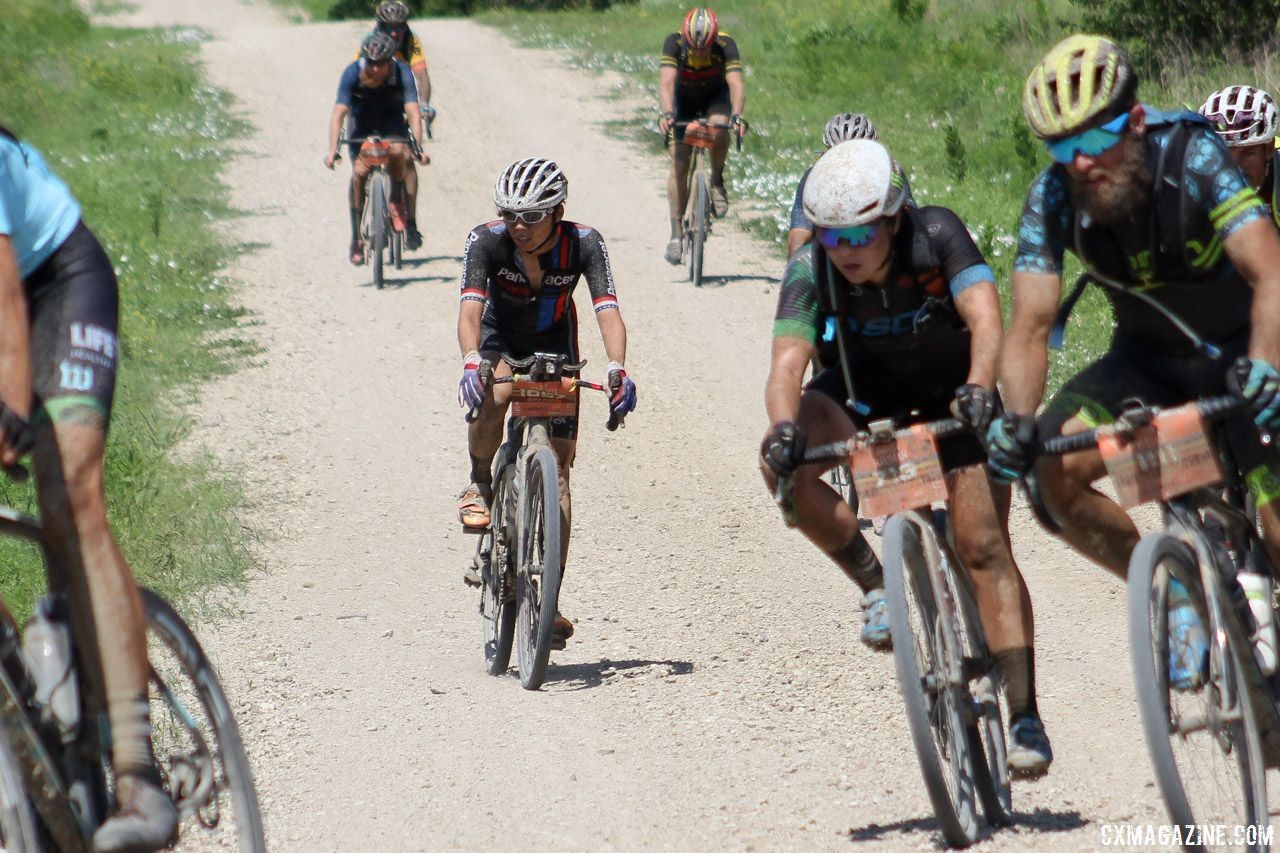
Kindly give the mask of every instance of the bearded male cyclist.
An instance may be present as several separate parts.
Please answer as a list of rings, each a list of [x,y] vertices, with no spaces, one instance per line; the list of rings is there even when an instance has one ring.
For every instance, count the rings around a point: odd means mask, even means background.
[[[1023,112],[1032,131],[1043,140],[1054,162],[1033,181],[1023,211],[1012,279],[1013,315],[1000,358],[1000,381],[1007,412],[993,421],[988,434],[990,475],[1007,483],[1036,466],[1046,502],[1061,524],[1061,536],[1078,551],[1123,578],[1140,534],[1122,507],[1091,485],[1106,473],[1097,450],[1033,462],[1037,436],[1077,432],[1115,419],[1125,399],[1136,396],[1153,405],[1172,406],[1197,397],[1239,391],[1249,400],[1249,414],[1225,423],[1231,452],[1256,500],[1267,545],[1274,559],[1280,539],[1280,465],[1275,451],[1262,443],[1258,430],[1275,431],[1280,419],[1280,237],[1256,193],[1207,122],[1195,112],[1164,113],[1137,101],[1138,77],[1127,54],[1118,44],[1097,35],[1072,35],[1053,48],[1032,71],[1023,90]],[[1059,310],[1064,253],[1070,248],[1111,301],[1116,325],[1109,351],[1062,386],[1037,422],[1035,414],[1045,392],[1048,344]],[[1171,685],[1184,688],[1198,684],[1207,641],[1184,591],[1171,588]]]
[[[1280,171],[1277,167],[1280,155],[1275,146],[1278,118],[1277,105],[1269,93],[1251,86],[1238,85],[1228,87],[1210,95],[1198,112],[1212,123],[1249,183],[1268,206],[1273,220],[1280,226]]]
[[[143,607],[131,571],[110,530],[105,502],[103,461],[118,360],[118,286],[111,262],[91,231],[82,223],[80,205],[35,149],[0,127],[0,464],[11,466],[32,450],[39,505],[50,548],[70,573],[71,618],[90,631],[99,660],[83,662],[106,698],[118,810],[94,835],[94,848],[99,851],[155,850],[176,839],[177,814],[154,766],[148,696],[148,664]]]
[[[774,326],[771,367],[765,393],[770,426],[761,445],[761,469],[771,491],[781,476],[793,477],[798,526],[865,594],[865,622],[860,639],[872,648],[889,649],[891,642],[881,563],[861,533],[856,509],[822,479],[823,465],[800,466],[806,446],[844,440],[877,419],[924,421],[957,415],[975,431],[941,441],[949,501],[957,552],[972,576],[984,631],[1004,674],[1010,711],[1009,769],[1030,777],[1046,772],[1053,755],[1035,701],[1032,603],[1008,545],[1009,488],[992,484],[985,475],[980,437],[998,406],[994,389],[1001,330],[1000,306],[992,272],[958,216],[945,207],[906,208],[902,170],[878,141],[852,140],[834,146],[814,165],[805,189],[804,207],[817,239],[796,252],[787,263]],[[836,327],[837,351],[824,361],[830,366],[802,388],[803,377],[827,327]]]
[[[684,129],[673,125],[705,116],[713,124],[728,124],[740,138],[747,128],[742,119],[745,97],[741,60],[736,42],[729,36],[720,32],[717,15],[709,8],[696,6],[686,14],[680,32],[670,34],[663,45],[659,74],[660,133],[666,134],[674,129],[674,142],[667,191],[670,213],[671,237],[664,258],[675,266],[682,262],[682,221],[688,201],[687,180],[692,148],[683,141]],[[723,217],[728,211],[728,198],[724,183],[724,170],[729,148],[729,136],[721,129],[716,128],[714,146],[711,150],[712,170],[711,202],[714,216]]]
[[[494,378],[512,374],[502,355],[520,359],[541,352],[567,355],[571,361],[579,361],[577,312],[572,297],[578,281],[585,276],[607,357],[611,410],[622,418],[636,406],[636,386],[625,370],[626,331],[616,296],[608,254],[602,235],[593,228],[563,219],[568,180],[555,162],[542,158],[530,158],[511,163],[498,177],[493,195],[500,219],[473,228],[465,246],[457,334],[463,357],[463,374],[459,384],[459,403],[479,413],[467,432],[472,481],[458,498],[459,518],[464,527],[478,532],[489,525],[493,458],[501,442],[511,385],[483,384],[480,362],[492,364]],[[562,564],[567,557],[571,522],[570,471],[576,455],[577,416],[553,419],[549,433],[559,468]],[[557,613],[552,640],[559,646],[574,633],[571,621]],[[473,586],[481,579],[470,569],[463,578]]]
[[[410,135],[409,128],[421,124],[415,83],[407,65],[392,58],[396,47],[391,37],[374,31],[363,40],[360,59],[348,66],[341,77],[328,133],[328,154],[325,159],[325,166],[332,170],[339,155],[338,148],[344,121],[351,116],[350,137],[360,139],[369,136],[405,137]],[[421,246],[421,235],[416,227],[417,175],[411,167],[414,157],[408,143],[395,143],[390,146],[392,179],[404,185],[407,218],[406,245],[412,249]],[[358,142],[348,145],[353,168],[349,191],[351,239],[349,261],[356,266],[365,262],[365,247],[360,237],[365,187],[370,167],[360,162]],[[417,159],[424,165],[431,161],[420,139],[420,153]]]

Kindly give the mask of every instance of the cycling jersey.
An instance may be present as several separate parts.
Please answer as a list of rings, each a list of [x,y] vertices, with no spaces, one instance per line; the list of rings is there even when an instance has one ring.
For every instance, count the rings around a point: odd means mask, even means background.
[[[726,89],[726,75],[733,72],[743,72],[736,41],[722,33],[716,39],[707,58],[700,59],[692,54],[682,35],[677,32],[669,35],[664,43],[659,67],[671,67],[677,70],[675,93],[678,112],[680,102],[699,102],[706,101]]]
[[[789,228],[794,229],[801,228],[812,232],[814,227],[805,214],[803,208],[803,192],[812,169],[812,166],[804,172],[796,189],[791,212]],[[916,207],[916,203],[911,193],[909,185],[904,173],[903,178],[903,187],[905,195],[904,205],[912,207]]]
[[[366,86],[360,81],[359,72],[363,59],[350,64],[344,71],[339,84],[336,102],[351,108],[351,136],[362,137],[375,134],[386,136],[407,136],[409,129],[404,117],[404,110],[407,105],[417,103],[417,88],[409,67],[403,62],[395,61],[384,83],[377,87]]]
[[[970,335],[955,309],[954,298],[979,282],[994,282],[994,276],[959,217],[947,208],[932,207],[904,208],[893,244],[889,272],[884,285],[850,285],[833,265],[825,268],[836,285],[838,305],[822,292],[814,268],[815,256],[825,264],[825,254],[810,244],[798,250],[787,263],[775,318],[773,337],[798,337],[818,347],[822,364],[839,370],[836,348],[836,325],[843,316],[858,401],[871,407],[875,416],[885,416],[952,393],[967,381],[970,357]],[[837,386],[826,383],[815,382],[816,391]],[[839,391],[841,403],[847,395]]]
[[[17,261],[20,275],[24,280],[53,254],[74,230],[80,218],[81,208],[64,182],[50,172],[41,154],[28,144],[0,132],[0,234],[9,236]]]
[[[1252,220],[1266,216],[1265,207],[1208,124],[1147,108],[1146,159],[1153,174],[1178,175],[1176,192],[1158,184],[1147,207],[1136,215],[1130,225],[1100,226],[1075,210],[1067,169],[1059,163],[1048,167],[1031,186],[1022,214],[1014,271],[1061,274],[1064,250],[1070,247],[1090,271],[1151,295],[1208,341],[1225,341],[1248,328],[1252,291],[1225,255],[1221,241]],[[1136,297],[1109,287],[1103,288],[1113,306],[1117,331],[1159,352],[1174,355],[1194,352],[1194,345],[1163,316]],[[1181,214],[1182,245],[1167,252],[1156,234],[1157,224],[1169,209]],[[1177,132],[1185,133],[1185,152],[1182,164],[1161,164],[1162,155]]]
[[[1269,209],[1273,221],[1280,227],[1280,186],[1280,152],[1276,152],[1268,164],[1267,171],[1261,189],[1262,199]]]
[[[426,70],[428,66],[427,59],[421,41],[407,26],[397,41],[397,47],[393,58],[408,65],[412,71]],[[361,54],[358,50],[354,58],[358,60]],[[385,31],[375,30],[370,32]]]

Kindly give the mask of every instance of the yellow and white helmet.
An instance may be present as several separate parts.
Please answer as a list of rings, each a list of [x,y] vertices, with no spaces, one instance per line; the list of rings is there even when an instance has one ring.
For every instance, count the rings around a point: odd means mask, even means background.
[[[1129,56],[1118,44],[1103,36],[1076,34],[1068,37],[1053,48],[1031,72],[1024,87],[1022,103],[1024,115],[1033,133],[1041,139],[1052,141],[1070,136],[1103,124],[1131,107],[1136,99],[1138,79]]]

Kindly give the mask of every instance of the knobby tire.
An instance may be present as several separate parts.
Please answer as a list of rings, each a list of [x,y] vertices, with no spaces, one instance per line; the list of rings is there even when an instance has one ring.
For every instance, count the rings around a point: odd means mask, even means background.
[[[371,182],[370,199],[370,243],[367,250],[370,254],[372,269],[372,280],[376,288],[381,289],[384,283],[383,252],[386,247],[389,215],[386,175],[379,171],[374,171],[368,176]]]
[[[690,279],[696,288],[702,285],[704,252],[710,215],[709,208],[709,187],[707,174],[699,169],[695,177],[693,199],[689,200],[692,207],[690,245]]]
[[[518,659],[522,686],[529,690],[537,690],[544,681],[549,658],[554,619],[557,611],[561,574],[560,513],[557,459],[551,449],[545,446],[538,448],[527,457],[525,477],[521,488],[517,593],[518,604],[517,615]]]
[[[486,672],[491,675],[504,675],[508,669],[513,644],[517,605],[513,589],[514,573],[509,570],[516,545],[516,523],[506,511],[515,471],[514,466],[503,462],[509,454],[509,446],[504,446],[499,452],[491,508],[491,524],[479,547],[488,551],[487,563],[481,567],[482,583],[482,620],[484,627],[484,647]],[[499,564],[498,543],[496,538],[503,535],[504,546]]]

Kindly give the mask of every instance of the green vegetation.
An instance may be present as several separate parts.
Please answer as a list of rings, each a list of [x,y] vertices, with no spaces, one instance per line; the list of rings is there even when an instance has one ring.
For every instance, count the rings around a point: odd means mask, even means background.
[[[741,0],[716,7],[722,29],[737,40],[746,66],[747,108],[753,131],[731,165],[730,180],[739,213],[752,229],[781,245],[797,180],[820,152],[822,127],[831,115],[845,111],[861,111],[873,118],[881,137],[908,170],[913,191],[921,204],[945,204],[963,216],[996,272],[1006,297],[1019,214],[1029,182],[1050,160],[1040,144],[1027,132],[1019,99],[1026,74],[1040,56],[1078,25],[1078,11],[1063,0],[1036,0],[1021,5],[985,0],[924,3],[920,0],[869,0],[851,6],[846,0]],[[602,12],[570,11],[556,13],[492,12],[481,19],[510,29],[527,44],[569,52],[584,68],[623,71],[649,106],[637,114],[628,134],[662,157],[662,143],[656,132],[657,59],[664,37],[678,28],[687,4],[670,0],[642,0]],[[1142,98],[1156,106],[1199,105],[1208,93],[1231,82],[1253,82],[1274,89],[1270,64],[1255,69],[1206,58],[1202,63],[1165,64],[1158,79],[1143,81]],[[1054,387],[1104,348],[1110,336],[1110,311],[1100,293],[1087,294],[1072,316],[1065,350],[1053,356],[1051,382]],[[1068,263],[1069,282],[1079,270]]]
[[[221,269],[233,250],[220,243],[209,223],[228,213],[217,174],[228,137],[237,129],[227,116],[225,95],[199,83],[192,47],[204,37],[198,30],[180,29],[165,32],[93,29],[71,0],[9,0],[0,21],[0,122],[43,151],[53,169],[67,181],[83,205],[85,220],[109,251],[121,280],[121,367],[107,457],[108,498],[112,522],[123,549],[141,581],[188,603],[199,588],[239,581],[250,563],[235,510],[241,499],[236,485],[220,474],[210,460],[180,447],[192,424],[187,408],[201,383],[232,368],[251,348],[230,334],[239,315],[230,303]],[[43,581],[37,555],[6,540],[0,542],[0,592],[17,614],[25,614]],[[32,486],[0,483],[0,502],[35,512]]]

